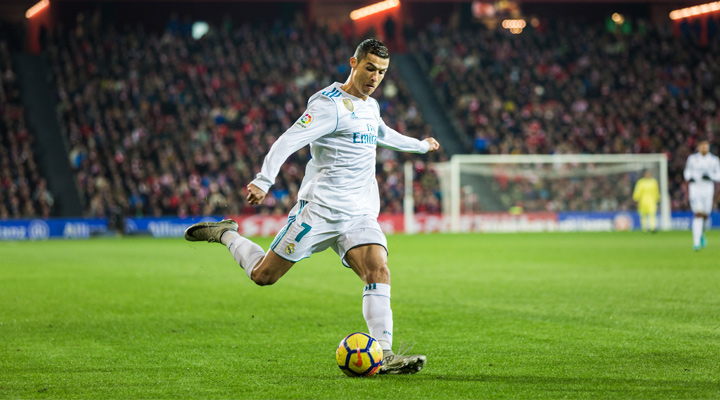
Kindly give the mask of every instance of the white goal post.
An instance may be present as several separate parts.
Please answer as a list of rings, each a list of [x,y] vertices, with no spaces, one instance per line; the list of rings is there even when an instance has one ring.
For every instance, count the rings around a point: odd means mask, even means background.
[[[668,188],[668,161],[665,154],[561,154],[557,155],[454,155],[449,162],[436,164],[443,196],[443,213],[446,219],[449,215],[450,232],[461,232],[461,213],[474,211],[462,201],[468,197],[468,191],[476,198],[487,194],[482,191],[493,186],[498,196],[503,196],[502,191],[497,184],[497,175],[514,182],[521,182],[515,190],[520,191],[520,184],[529,192],[534,187],[552,186],[553,190],[561,189],[570,182],[581,190],[588,186],[596,187],[600,181],[606,191],[608,187],[622,191],[623,197],[620,207],[626,207],[632,200],[632,195],[627,199],[628,190],[632,193],[633,186],[644,170],[650,170],[653,176],[658,180],[660,193],[660,229],[669,231],[671,224],[670,202]],[[474,187],[462,179],[473,181],[473,177],[479,177],[485,180],[486,184]],[[612,204],[617,205],[619,201],[610,199],[603,206],[605,211],[612,211]],[[544,196],[551,196],[547,189],[541,188]],[[482,208],[481,211],[501,211]],[[575,205],[581,204],[579,199],[575,199]]]

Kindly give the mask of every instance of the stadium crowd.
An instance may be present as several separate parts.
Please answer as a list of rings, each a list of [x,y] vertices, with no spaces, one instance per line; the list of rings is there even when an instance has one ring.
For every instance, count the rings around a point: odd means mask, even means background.
[[[10,54],[8,43],[5,39],[0,39],[0,219],[10,218],[33,217],[39,216],[47,217],[51,215],[54,199],[47,187],[47,181],[41,176],[33,147],[34,137],[26,125],[24,108],[21,100],[17,77]]]
[[[295,203],[309,153],[307,146],[292,156],[283,167],[263,206],[250,208],[244,200],[245,187],[259,171],[265,154],[274,141],[303,111],[309,96],[334,81],[344,81],[349,71],[348,62],[357,40],[306,25],[258,27],[247,25],[233,27],[230,22],[213,29],[200,40],[192,39],[188,25],[171,18],[163,35],[149,34],[138,28],[120,32],[89,23],[74,30],[53,35],[48,54],[58,91],[59,115],[71,145],[70,158],[87,205],[87,216],[102,216],[119,207],[126,214],[139,216],[273,213],[286,214]],[[404,82],[391,69],[376,97],[380,102],[384,121],[401,132],[418,137],[429,136],[430,128],[421,118]],[[413,159],[418,175],[425,171],[426,157],[379,150],[377,170],[384,212],[402,212],[402,163]],[[429,179],[421,179],[416,188],[419,210],[439,211],[439,194]]]
[[[190,25],[173,17],[162,34],[147,33],[139,26],[119,31],[92,16],[70,30],[60,29],[48,38],[47,53],[52,77],[58,89],[58,114],[70,147],[69,158],[84,200],[86,216],[106,216],[117,212],[135,216],[233,214],[286,214],[294,204],[310,151],[306,148],[293,155],[283,167],[263,207],[249,207],[244,200],[245,186],[259,171],[263,157],[276,138],[301,114],[310,95],[334,81],[344,81],[349,71],[347,61],[359,40],[350,30],[311,26],[299,21],[290,25],[234,25],[228,20],[198,40],[192,39]],[[720,39],[716,28],[705,48],[689,33],[677,39],[669,27],[639,23],[633,32],[560,21],[527,28],[519,35],[478,25],[470,30],[435,22],[426,29],[403,32],[408,51],[417,56],[472,152],[487,154],[666,153],[669,157],[671,208],[677,210],[689,209],[687,187],[681,179],[685,161],[699,139],[707,136],[720,149],[720,81]],[[26,127],[8,46],[0,41],[0,130],[0,217],[50,216],[54,200],[39,172],[32,149],[33,137]],[[633,210],[632,192],[635,175],[626,174],[617,179],[583,178],[545,182],[498,178],[490,188],[504,208],[521,205],[526,211]],[[417,212],[440,212],[441,194],[430,162],[446,160],[445,154],[426,156],[398,153],[379,148],[377,170],[383,212],[401,213],[404,189],[403,162],[412,161],[416,178],[413,189]],[[399,131],[420,138],[432,135],[397,70],[391,69],[376,94],[386,123]],[[467,210],[487,210],[474,193]]]
[[[517,36],[502,28],[486,29],[481,26],[466,30],[437,23],[417,35],[417,40],[410,42],[410,51],[417,55],[445,104],[474,152],[490,154],[639,153],[666,153],[669,158],[670,189],[672,210],[689,209],[687,187],[683,183],[682,172],[687,158],[700,138],[709,137],[716,149],[720,147],[720,47],[719,31],[713,30],[707,47],[699,46],[697,37],[690,34],[675,38],[670,24],[656,26],[640,22],[634,31],[606,29],[606,25],[589,25],[558,20],[550,24],[540,24],[536,29],[530,25]],[[632,206],[631,191],[615,183],[599,182],[589,197],[617,201],[621,209]],[[585,209],[581,202],[562,202],[567,209]],[[559,193],[575,193],[574,184],[558,189]],[[528,199],[538,195],[531,190],[522,190]]]

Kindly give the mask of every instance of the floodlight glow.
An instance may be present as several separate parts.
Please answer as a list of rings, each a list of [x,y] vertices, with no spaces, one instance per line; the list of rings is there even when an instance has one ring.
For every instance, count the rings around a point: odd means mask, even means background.
[[[209,30],[209,24],[203,21],[197,21],[199,22],[195,22],[192,26],[192,31],[191,35],[193,39],[198,40],[202,38]]]
[[[502,24],[501,24],[503,28],[508,29],[512,31],[514,29],[519,29],[521,30],[526,27],[526,22],[522,19],[505,19],[507,20],[503,20]]]
[[[400,5],[400,0],[385,0],[353,11],[350,13],[350,17],[352,20],[356,20],[378,13],[386,10],[391,9]]]
[[[25,16],[29,19],[31,18],[38,13],[48,7],[50,3],[49,0],[41,0],[41,1],[37,3],[31,7],[27,10]]]
[[[713,12],[720,10],[720,1],[715,1],[717,2],[708,3],[696,6],[679,9],[673,11],[669,13],[669,17],[673,20],[684,19],[682,18],[692,17]]]

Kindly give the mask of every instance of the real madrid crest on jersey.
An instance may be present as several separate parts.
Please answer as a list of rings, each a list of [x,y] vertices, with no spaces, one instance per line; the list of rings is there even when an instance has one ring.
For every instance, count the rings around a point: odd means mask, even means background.
[[[294,253],[295,249],[295,244],[289,244],[286,248],[285,250],[286,254],[290,255]]]
[[[355,111],[354,110],[354,106],[351,100],[349,99],[343,99],[343,103],[347,110],[351,112]]]

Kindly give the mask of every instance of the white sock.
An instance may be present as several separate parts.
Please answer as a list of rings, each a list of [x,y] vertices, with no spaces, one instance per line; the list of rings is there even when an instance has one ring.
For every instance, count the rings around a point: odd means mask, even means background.
[[[245,271],[248,277],[251,278],[252,271],[265,255],[265,253],[261,247],[248,239],[241,236],[235,232],[234,233],[238,236],[227,242],[226,246],[236,261]],[[224,239],[228,232],[222,235]]]
[[[712,220],[710,216],[707,216],[709,217],[705,219],[704,228],[703,232],[704,232],[711,229],[712,224]]]
[[[393,319],[390,304],[390,285],[379,283],[373,283],[364,287],[363,296],[363,315],[366,321],[370,335],[377,340],[385,352],[391,351],[392,346]]]
[[[226,246],[227,246],[229,242],[233,241],[239,237],[240,237],[239,233],[235,231],[229,230],[228,230],[222,234],[221,239],[221,243]]]
[[[695,246],[700,246],[701,237],[703,233],[703,229],[704,223],[703,218],[699,217],[695,217],[692,222],[692,226],[693,244]]]

